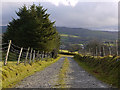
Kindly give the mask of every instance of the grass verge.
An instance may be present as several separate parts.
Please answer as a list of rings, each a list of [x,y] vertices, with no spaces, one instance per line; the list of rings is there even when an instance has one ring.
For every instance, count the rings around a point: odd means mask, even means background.
[[[100,80],[104,82],[109,84],[110,85],[114,87],[120,88],[120,76],[119,72],[120,62],[120,58],[118,57],[109,57],[109,56],[101,58],[102,57],[95,58],[90,56],[86,56],[76,55],[75,54],[74,59],[80,66],[93,75]]]
[[[40,71],[44,69],[46,67],[54,63],[59,60],[60,57],[59,57],[55,59],[48,59],[45,61],[40,61],[36,62],[31,65],[27,64],[26,66],[22,63],[18,65],[10,65],[8,64],[7,66],[3,66],[2,69],[2,88],[9,88],[14,87],[16,83],[17,83],[26,77],[31,75],[38,71]]]
[[[60,88],[65,88],[66,84],[64,78],[66,77],[67,71],[69,67],[69,61],[66,57],[63,63],[62,67],[59,74],[58,81],[58,85],[60,85]]]

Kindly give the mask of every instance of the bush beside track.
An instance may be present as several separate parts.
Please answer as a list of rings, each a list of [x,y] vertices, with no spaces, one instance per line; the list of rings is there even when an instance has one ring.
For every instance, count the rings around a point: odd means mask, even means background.
[[[75,55],[74,58],[76,62],[79,62],[77,63],[87,71],[95,76],[99,79],[102,80],[102,81],[107,83],[113,86],[113,87],[117,87],[120,88],[120,68],[119,70],[120,66],[120,57],[116,56],[111,57],[113,56],[100,57],[86,56],[79,55]]]

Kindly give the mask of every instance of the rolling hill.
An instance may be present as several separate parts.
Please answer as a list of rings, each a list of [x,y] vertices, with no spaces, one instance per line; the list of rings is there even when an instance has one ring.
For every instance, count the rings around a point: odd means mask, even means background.
[[[118,33],[117,32],[113,32],[109,31],[111,32],[107,31],[98,31],[92,30],[81,28],[75,28],[61,27],[57,27],[58,32],[61,34],[61,38],[62,42],[76,43],[77,44],[81,43],[85,43],[91,40],[107,41],[113,41],[117,39],[118,37]]]
[[[85,43],[91,40],[107,41],[113,41],[117,39],[118,37],[118,33],[117,32],[113,32],[109,31],[111,32],[107,31],[99,31],[91,30],[83,28],[75,28],[61,27],[56,27],[61,36],[61,42],[64,43],[78,44]],[[7,26],[2,26],[2,33],[6,32]]]

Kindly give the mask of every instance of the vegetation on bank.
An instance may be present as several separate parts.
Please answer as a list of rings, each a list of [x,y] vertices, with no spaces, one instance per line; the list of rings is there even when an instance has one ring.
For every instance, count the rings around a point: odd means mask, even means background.
[[[59,60],[60,57],[59,57],[55,59],[53,59],[51,58],[46,60],[40,61],[38,61],[34,63],[31,65],[27,64],[26,66],[22,63],[18,65],[12,64],[5,66],[2,67],[2,88],[5,88],[14,87],[15,84],[26,77],[31,75],[38,71],[40,71],[44,69],[46,67],[54,63],[58,60]]]
[[[55,58],[57,57],[57,54],[59,50],[60,42],[60,37],[58,33],[54,24],[55,24],[55,20],[53,23],[49,18],[50,14],[47,13],[47,9],[43,8],[44,7],[40,5],[41,4],[37,5],[34,4],[27,7],[26,5],[25,5],[19,8],[18,12],[16,12],[16,16],[17,14],[18,18],[11,20],[7,26],[7,28],[6,32],[2,35],[3,37],[3,41],[1,45],[2,46],[1,51],[2,49],[2,60],[6,60],[5,63],[6,66],[1,67],[2,74],[0,74],[1,77],[2,75],[2,87],[5,88],[12,87],[18,82],[24,78],[38,71],[42,70],[49,65],[57,61],[60,58],[55,59],[51,59],[50,57]],[[46,60],[38,61],[37,59],[40,58],[47,58]],[[20,61],[20,64],[18,65],[16,65],[16,61]],[[33,63],[31,65],[31,60],[36,63]],[[10,39],[9,46],[8,48],[8,42]],[[22,63],[21,62],[25,62],[25,65]],[[6,63],[8,60],[9,64]],[[29,57],[29,61],[27,60]],[[29,64],[26,63],[29,62]],[[12,44],[11,42],[12,40]],[[21,55],[20,53],[21,51]],[[7,60],[6,58],[7,56]],[[19,60],[18,59],[19,56]]]
[[[79,62],[77,63],[87,71],[98,78],[99,80],[103,80],[102,81],[111,85],[114,87],[116,87],[120,88],[120,69],[119,71],[120,65],[120,57],[116,56],[118,57],[112,56],[113,57],[108,56],[104,57],[97,57],[89,56],[75,55],[74,58],[76,62]]]
[[[61,87],[59,88],[65,88],[66,84],[64,79],[65,79],[69,66],[69,62],[67,58],[66,57],[63,63],[62,67],[59,73],[58,81],[57,81],[59,86]]]

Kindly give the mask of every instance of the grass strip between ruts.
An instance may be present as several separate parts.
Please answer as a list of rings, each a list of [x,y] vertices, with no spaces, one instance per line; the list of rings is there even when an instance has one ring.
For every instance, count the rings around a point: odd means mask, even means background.
[[[63,63],[62,67],[59,73],[58,80],[59,81],[57,81],[59,86],[61,87],[59,88],[65,88],[66,87],[65,78],[66,77],[69,66],[69,61],[66,57]]]

